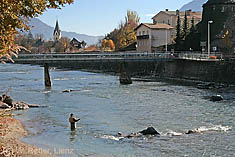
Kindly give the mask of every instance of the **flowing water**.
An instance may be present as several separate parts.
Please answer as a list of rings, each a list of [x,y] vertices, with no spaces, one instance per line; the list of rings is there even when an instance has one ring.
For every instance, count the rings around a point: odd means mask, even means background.
[[[10,96],[16,101],[20,100],[29,103],[39,104],[46,107],[28,109],[28,110],[15,112],[17,118],[21,120],[29,132],[29,136],[21,140],[49,151],[49,152],[56,156],[115,156],[119,157],[126,156],[206,156],[234,156],[235,152],[235,124],[234,120],[235,116],[235,101],[233,92],[224,92],[218,94],[223,94],[225,100],[221,102],[211,102],[206,97],[217,93],[210,90],[204,90],[189,86],[185,86],[177,84],[170,84],[162,82],[135,82],[131,85],[120,85],[117,76],[77,71],[68,71],[53,69],[50,71],[53,84],[52,89],[45,89],[43,79],[43,68],[39,66],[8,64],[0,64],[0,92],[3,93],[10,87]],[[135,138],[124,139],[118,138],[117,133],[120,132],[127,134],[140,131],[148,127],[152,126],[162,134],[159,136],[146,136]],[[76,131],[70,131],[70,126],[68,120],[70,113],[73,113],[82,120],[78,123]],[[182,134],[190,129],[199,131],[195,134]],[[71,89],[75,91],[68,93],[62,93],[67,89]]]

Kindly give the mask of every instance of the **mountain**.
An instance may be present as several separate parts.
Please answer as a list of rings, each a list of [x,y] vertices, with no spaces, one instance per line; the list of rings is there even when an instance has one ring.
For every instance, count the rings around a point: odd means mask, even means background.
[[[204,6],[202,5],[208,1],[206,0],[194,0],[184,5],[180,10],[181,11],[190,10],[191,9],[193,11],[202,11],[203,10],[202,6]]]
[[[29,21],[30,26],[32,26],[31,31],[33,35],[40,34],[42,34],[44,38],[44,39],[48,40],[53,39],[53,34],[54,28],[44,23],[40,20],[38,18],[34,18]],[[70,32],[62,31],[62,36],[70,38],[70,39],[75,38],[81,41],[84,40],[88,45],[97,44],[99,39],[101,39],[104,37],[102,36],[91,36],[83,34],[79,34],[74,32]]]

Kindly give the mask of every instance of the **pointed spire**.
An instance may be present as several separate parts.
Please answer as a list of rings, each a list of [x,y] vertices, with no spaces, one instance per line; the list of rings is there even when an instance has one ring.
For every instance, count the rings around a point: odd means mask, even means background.
[[[57,19],[56,24],[53,35],[55,41],[59,40],[61,37],[61,30],[59,28],[59,24]]]

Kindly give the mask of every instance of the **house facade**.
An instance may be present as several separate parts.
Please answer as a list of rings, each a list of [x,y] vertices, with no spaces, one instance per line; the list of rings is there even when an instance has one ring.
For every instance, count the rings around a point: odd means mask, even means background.
[[[194,23],[195,25],[202,21],[202,12],[195,12],[191,10],[183,11],[184,12],[178,10],[174,11],[169,11],[167,8],[165,11],[161,11],[155,15],[152,19],[153,20],[153,24],[157,24],[158,23],[163,24],[167,24],[175,28],[177,24],[177,17],[179,14],[181,22],[182,25],[185,18],[185,13],[187,16],[187,20],[190,27],[192,19],[194,19]]]
[[[165,11],[161,11],[155,15],[152,19],[154,23],[142,23],[136,28],[137,36],[137,51],[140,52],[150,52],[148,53],[159,51],[157,50],[162,50],[162,46],[166,51],[167,49],[167,45],[170,44],[174,44],[174,40],[176,36],[176,28],[178,16],[178,14],[181,20],[181,25],[183,24],[185,17],[186,13],[189,27],[191,26],[191,22],[193,18],[195,25],[202,21],[202,13],[200,12],[194,12],[190,10],[185,11],[181,12],[177,10],[175,11],[169,11],[167,8]]]
[[[173,43],[174,29],[173,27],[167,24],[156,24],[146,23],[142,23],[136,28],[137,36],[137,52],[144,52],[153,53],[157,51],[159,46],[164,46],[167,44],[171,44]]]

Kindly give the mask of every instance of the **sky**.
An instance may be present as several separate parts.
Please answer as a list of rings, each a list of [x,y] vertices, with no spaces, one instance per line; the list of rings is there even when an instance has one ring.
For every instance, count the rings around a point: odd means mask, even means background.
[[[39,16],[39,19],[50,26],[54,27],[57,19],[58,19],[60,28],[61,30],[66,31],[73,32],[95,36],[104,35],[110,32],[115,28],[117,28],[120,22],[125,20],[127,10],[136,11],[140,18],[140,22],[143,23],[148,22],[152,22],[152,17],[160,11],[167,9],[172,10],[176,10],[181,8],[185,4],[193,0],[76,0],[73,4],[67,5],[60,10],[50,9],[46,11],[43,15]]]

